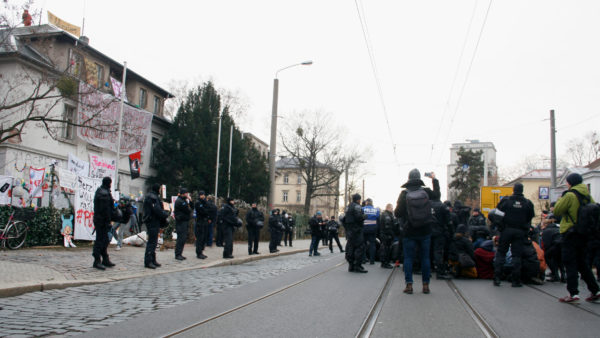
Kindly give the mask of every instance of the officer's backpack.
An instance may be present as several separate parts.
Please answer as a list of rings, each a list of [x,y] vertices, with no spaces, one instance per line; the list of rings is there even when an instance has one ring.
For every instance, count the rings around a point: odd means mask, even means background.
[[[574,193],[578,200],[580,205],[577,214],[577,220],[574,225],[575,232],[587,236],[596,236],[600,235],[600,205],[596,203],[590,203],[590,198],[581,194],[581,193],[572,189],[568,191]]]
[[[423,188],[417,190],[411,191],[407,191],[406,198],[407,209],[408,219],[411,227],[418,228],[434,222],[431,202],[427,193]]]

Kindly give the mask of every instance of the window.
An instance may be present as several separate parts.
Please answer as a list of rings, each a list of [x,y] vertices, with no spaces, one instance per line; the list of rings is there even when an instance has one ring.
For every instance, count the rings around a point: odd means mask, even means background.
[[[69,63],[69,73],[75,77],[80,78],[82,74],[83,64],[83,57],[79,54],[72,51],[71,51]]]
[[[146,108],[147,100],[147,92],[145,89],[141,88],[140,87],[139,96],[139,107],[143,109]]]
[[[289,174],[285,173],[287,174],[284,174],[283,181],[284,184],[288,184],[289,182]]]
[[[103,88],[104,86],[104,67],[96,63],[95,66],[96,66],[97,84],[98,87],[96,88]]]
[[[303,179],[302,174],[299,174],[297,178],[297,184],[302,184]]]
[[[297,190],[296,193],[296,202],[301,202],[301,191]]]
[[[290,191],[285,190],[284,192],[283,190],[282,201],[284,202],[288,202],[288,192]]]
[[[157,137],[152,137],[151,152],[151,156],[150,163],[151,167],[155,167],[154,168],[158,166],[156,157],[155,155],[156,147],[159,141]]]
[[[158,96],[154,96],[154,114],[159,115],[160,115],[160,108],[161,108],[160,104],[161,102],[159,97]]]
[[[62,138],[65,139],[70,140],[74,139],[74,128],[73,123],[75,123],[75,110],[74,106],[64,105],[63,120],[66,121],[63,126],[62,133]]]

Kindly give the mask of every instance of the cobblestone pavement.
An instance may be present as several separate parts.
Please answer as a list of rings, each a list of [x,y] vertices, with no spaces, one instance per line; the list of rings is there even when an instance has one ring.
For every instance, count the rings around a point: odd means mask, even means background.
[[[1,337],[56,335],[74,335],[111,325],[144,313],[179,305],[250,283],[280,275],[340,255],[327,253],[319,257],[307,257],[306,253],[296,254],[251,262],[239,265],[216,267],[208,269],[197,269],[142,277],[96,285],[89,285],[64,289],[30,293],[19,296],[0,299],[0,317],[2,321]]]
[[[113,268],[102,271],[92,268],[91,246],[66,249],[61,247],[53,248],[26,249],[13,251],[9,250],[0,251],[0,296],[10,296],[28,292],[68,286],[74,284],[104,282],[191,269],[210,267],[227,264],[238,264],[247,260],[259,259],[272,256],[268,251],[268,243],[261,242],[259,248],[261,255],[248,256],[246,243],[239,242],[234,245],[234,260],[224,260],[222,256],[223,248],[214,246],[208,248],[203,252],[209,257],[204,260],[196,259],[195,254],[195,248],[193,244],[186,244],[183,254],[189,258],[184,261],[178,261],[174,259],[174,249],[168,249],[161,251],[157,251],[157,259],[163,266],[156,270],[146,269],[143,265],[144,247],[125,246],[118,252],[113,244],[109,249],[110,259],[117,265]],[[294,242],[294,247],[283,246],[279,248],[282,253],[291,253],[309,249],[310,240],[299,240]]]

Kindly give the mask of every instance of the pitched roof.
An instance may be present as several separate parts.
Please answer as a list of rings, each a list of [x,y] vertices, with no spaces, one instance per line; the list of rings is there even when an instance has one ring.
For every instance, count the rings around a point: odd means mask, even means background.
[[[599,158],[585,166],[585,168],[587,168],[591,170],[600,169],[600,158]]]

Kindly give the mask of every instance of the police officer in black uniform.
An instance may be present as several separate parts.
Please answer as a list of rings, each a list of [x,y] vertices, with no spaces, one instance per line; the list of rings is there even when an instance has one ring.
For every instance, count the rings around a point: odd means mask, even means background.
[[[195,229],[194,230],[196,239],[195,243],[196,249],[196,255],[198,259],[205,259],[208,257],[202,253],[204,249],[206,244],[206,239],[209,226],[212,226],[212,221],[209,215],[210,207],[207,202],[206,195],[204,191],[200,191],[198,200],[196,201],[194,206],[196,213]]]
[[[93,267],[100,270],[105,270],[106,267],[112,267],[116,265],[110,261],[107,250],[109,243],[108,232],[111,227],[110,223],[111,221],[112,211],[114,207],[114,202],[110,192],[112,180],[109,176],[102,179],[102,184],[96,191],[94,197],[94,211],[93,220],[96,236],[93,247],[93,254],[94,260]]]
[[[451,278],[446,272],[449,271],[446,262],[448,261],[443,258],[448,255],[444,251],[448,247],[446,240],[454,234],[450,232],[450,228],[451,216],[449,208],[439,199],[439,195],[435,195],[431,201],[431,205],[434,213],[434,222],[432,226],[431,251],[437,279],[446,280]]]
[[[348,272],[353,272],[364,273],[368,272],[361,264],[365,251],[365,247],[363,231],[363,226],[365,218],[361,205],[361,196],[355,193],[352,197],[352,201],[346,208],[344,218],[344,225],[346,233],[347,244],[346,245],[346,255],[345,257],[349,264]]]
[[[269,245],[269,249],[270,253],[275,253],[280,251],[277,248],[277,247],[281,239],[281,235],[283,230],[283,225],[281,221],[280,209],[272,209],[269,219],[269,229],[271,236]]]
[[[222,218],[222,224],[223,244],[224,248],[223,253],[223,258],[228,259],[234,258],[232,254],[233,252],[233,236],[234,228],[238,226],[238,211],[234,205],[234,199],[230,197],[227,197],[226,202],[223,206],[220,215]]]
[[[156,255],[155,253],[158,240],[159,230],[167,225],[167,219],[169,215],[168,211],[163,210],[163,202],[159,195],[160,185],[158,184],[153,184],[150,190],[145,196],[143,204],[143,221],[147,228],[147,240],[144,261],[145,268],[155,269],[161,266],[156,260]]]
[[[340,225],[339,224],[336,220],[334,215],[333,214],[327,224],[328,235],[327,233],[327,235],[329,239],[329,248],[332,254],[333,252],[333,240],[335,240],[341,252],[343,253],[344,251],[339,239],[339,229]]]
[[[494,262],[494,286],[500,286],[501,282],[500,278],[508,249],[511,248],[512,260],[513,267],[512,274],[512,287],[521,287],[521,260],[524,245],[531,222],[534,215],[534,207],[531,201],[525,198],[523,194],[523,185],[517,182],[513,188],[513,195],[503,198],[498,205],[497,209],[505,213],[499,239],[499,243]]]
[[[186,188],[181,188],[178,198],[176,200],[174,208],[174,214],[176,222],[176,227],[177,237],[175,251],[175,259],[180,260],[184,260],[187,258],[182,255],[185,243],[187,241],[189,225],[189,222],[191,218],[192,208],[190,201],[189,194]]]
[[[390,263],[392,247],[394,237],[399,235],[399,227],[398,220],[394,217],[392,204],[387,204],[385,210],[381,213],[378,225],[377,236],[381,242],[381,267],[388,269],[394,268]]]
[[[248,254],[251,255],[255,254],[259,254],[258,249],[260,235],[260,231],[264,225],[264,216],[262,212],[257,208],[257,203],[252,203],[251,208],[246,215],[246,224],[248,235]]]

